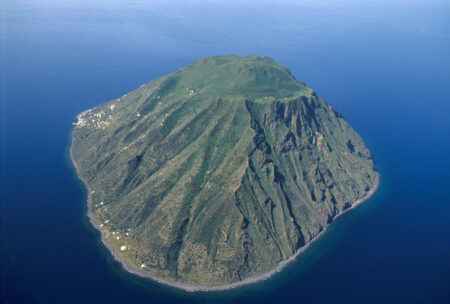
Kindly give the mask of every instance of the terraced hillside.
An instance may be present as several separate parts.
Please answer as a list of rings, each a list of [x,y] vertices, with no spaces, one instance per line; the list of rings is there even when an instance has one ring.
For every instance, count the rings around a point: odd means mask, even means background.
[[[235,282],[266,271],[290,256],[320,233],[335,217],[365,195],[374,185],[376,174],[370,153],[361,139],[339,113],[327,104],[305,83],[297,81],[285,67],[266,57],[215,56],[201,59],[180,70],[153,81],[122,97],[80,114],[73,132],[72,157],[80,176],[89,188],[89,209],[94,222],[103,232],[107,243],[120,258],[136,270],[173,281],[213,286]]]

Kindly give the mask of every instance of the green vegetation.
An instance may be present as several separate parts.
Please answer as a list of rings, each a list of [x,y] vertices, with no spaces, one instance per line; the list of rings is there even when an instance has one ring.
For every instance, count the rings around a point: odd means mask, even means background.
[[[266,57],[215,56],[201,59],[187,67],[151,82],[122,97],[80,114],[73,132],[72,156],[79,173],[90,189],[90,210],[95,222],[104,232],[107,241],[122,259],[138,270],[170,280],[207,285],[220,285],[241,280],[268,270],[314,238],[340,213],[365,196],[375,183],[376,175],[370,153],[361,139],[338,112],[329,106],[305,84],[296,81],[287,68]]]

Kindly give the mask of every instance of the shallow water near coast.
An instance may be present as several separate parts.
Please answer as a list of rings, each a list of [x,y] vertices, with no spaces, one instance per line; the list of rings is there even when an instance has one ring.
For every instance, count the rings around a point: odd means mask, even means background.
[[[347,1],[283,2],[279,4],[247,1],[224,4],[203,1],[166,3],[135,1],[118,2],[58,1],[6,1],[0,4],[0,239],[1,266],[0,302],[9,303],[286,303],[448,303],[450,299],[450,181],[450,23],[450,5],[444,1]],[[70,131],[78,113],[129,92],[142,84],[180,68],[203,56],[232,53],[266,55],[287,66],[298,80],[303,80],[331,105],[339,110],[362,137],[373,154],[381,179],[378,191],[367,201],[337,219],[320,238],[283,270],[265,281],[222,292],[187,292],[132,275],[123,269],[101,242],[99,232],[92,227],[86,214],[86,191],[76,175],[69,159]]]

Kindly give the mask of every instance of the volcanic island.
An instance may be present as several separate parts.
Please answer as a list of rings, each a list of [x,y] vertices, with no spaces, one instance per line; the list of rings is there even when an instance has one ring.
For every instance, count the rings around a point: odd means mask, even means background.
[[[222,290],[261,280],[278,271],[301,252],[329,226],[336,217],[370,197],[377,188],[379,178],[371,154],[360,137],[345,120],[342,114],[327,104],[306,83],[297,81],[286,67],[267,57],[230,55],[203,58],[182,69],[152,81],[121,97],[79,114],[72,133],[71,158],[78,175],[88,190],[88,214],[93,225],[100,231],[103,242],[125,269],[135,274],[187,290]]]

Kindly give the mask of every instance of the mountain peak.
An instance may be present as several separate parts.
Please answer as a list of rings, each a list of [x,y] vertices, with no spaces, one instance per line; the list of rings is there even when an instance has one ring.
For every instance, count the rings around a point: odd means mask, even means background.
[[[271,58],[262,56],[253,56],[253,55],[242,57],[235,55],[219,56],[205,57],[178,71],[167,76],[167,81],[169,81],[174,88],[186,87],[200,90],[209,94],[215,94],[220,97],[241,97],[247,99],[255,99],[267,97],[282,98],[299,95],[306,95],[310,93],[310,89],[303,83],[299,83],[285,66],[281,65]]]

